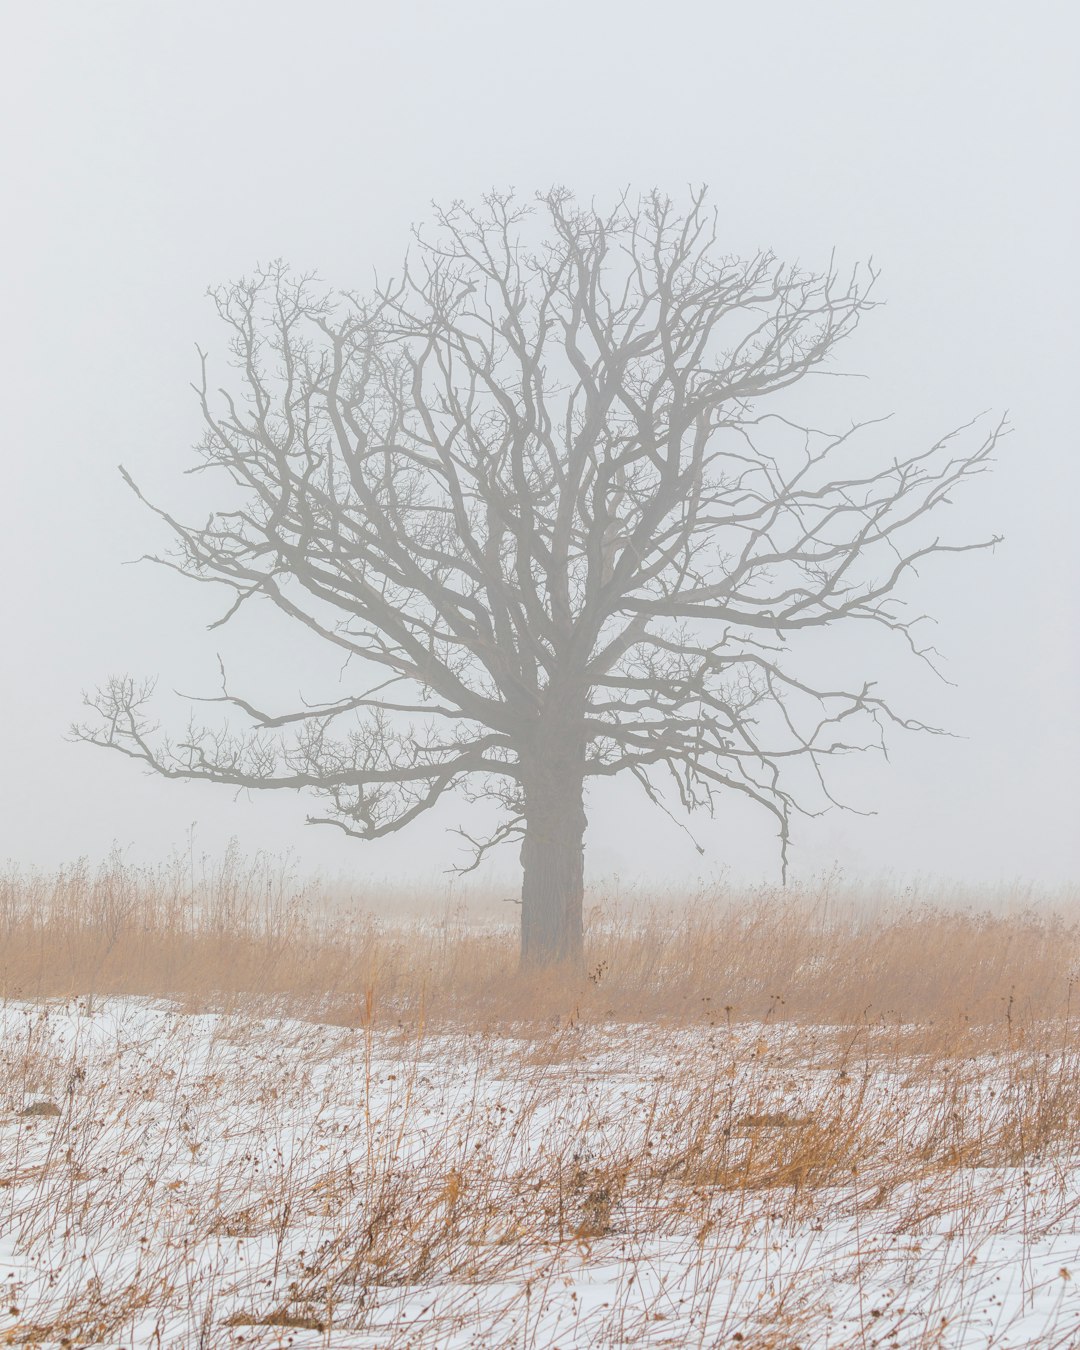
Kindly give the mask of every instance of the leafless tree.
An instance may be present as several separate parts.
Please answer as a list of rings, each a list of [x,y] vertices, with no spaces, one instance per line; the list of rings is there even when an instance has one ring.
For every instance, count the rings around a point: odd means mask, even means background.
[[[234,592],[221,624],[258,596],[371,675],[350,697],[272,714],[231,692],[223,672],[219,701],[245,715],[245,730],[191,724],[182,738],[161,738],[149,716],[150,685],[115,678],[88,700],[95,714],[76,734],[146,763],[161,775],[252,788],[307,789],[325,805],[309,819],[369,840],[403,829],[455,787],[501,808],[495,831],[468,835],[475,861],[497,842],[521,838],[523,963],[580,962],[586,782],[628,772],[663,810],[665,783],[679,808],[711,810],[726,793],[747,798],[774,817],[785,864],[792,816],[829,791],[822,771],[829,756],[879,746],[890,722],[910,727],[869,684],[823,688],[792,670],[800,632],[865,622],[890,629],[925,658],[895,591],[922,559],[994,543],[946,542],[926,524],[962,482],[984,469],[1002,428],[952,433],[931,447],[896,455],[863,444],[884,434],[861,423],[835,434],[799,424],[778,394],[829,363],[872,304],[873,269],[808,271],[764,253],[746,259],[722,255],[702,191],[682,211],[657,192],[602,213],[557,189],[526,202],[506,194],[436,212],[433,233],[417,232],[401,276],[365,295],[330,295],[277,264],[211,293],[229,333],[237,387],[211,394],[204,352],[198,391],[205,425],[198,465],[228,478],[235,503],[192,525],[155,506],[176,540],[160,562]]]

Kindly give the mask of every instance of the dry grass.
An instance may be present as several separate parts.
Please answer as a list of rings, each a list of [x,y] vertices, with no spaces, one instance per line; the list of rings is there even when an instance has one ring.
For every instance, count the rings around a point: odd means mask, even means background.
[[[745,1020],[851,1026],[906,1023],[922,1028],[997,1027],[1008,1032],[1068,1015],[1080,964],[1080,898],[1061,894],[1052,906],[1024,896],[995,895],[985,908],[957,907],[953,897],[846,894],[827,882],[805,889],[705,893],[681,903],[628,903],[598,897],[590,906],[586,978],[572,988],[518,978],[514,907],[482,896],[471,906],[436,903],[420,918],[416,895],[346,894],[320,886],[296,887],[286,870],[230,857],[215,871],[195,880],[180,868],[143,871],[113,861],[95,872],[83,864],[55,875],[0,875],[0,998],[140,995],[178,999],[190,1010],[212,1010],[270,1000],[278,1010],[354,1026],[377,1020],[478,1028],[562,1020],[717,1024]]]
[[[0,1344],[207,1346],[575,1346],[934,1347],[1080,1344],[1080,1302],[1071,1267],[1077,1244],[1080,1063],[1072,1003],[1080,936],[1067,896],[1053,909],[1000,897],[983,912],[905,898],[859,900],[827,885],[806,892],[703,896],[683,906],[597,905],[590,931],[589,978],[561,987],[517,982],[512,926],[456,911],[397,924],[233,859],[197,886],[175,872],[79,868],[52,878],[5,877],[0,893],[0,1279],[7,1279]]]

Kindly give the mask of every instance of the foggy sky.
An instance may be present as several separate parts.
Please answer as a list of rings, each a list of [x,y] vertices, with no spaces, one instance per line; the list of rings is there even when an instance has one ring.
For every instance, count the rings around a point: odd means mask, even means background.
[[[730,252],[768,248],[811,265],[873,257],[887,301],[843,351],[843,366],[869,378],[829,382],[831,422],[892,411],[905,445],[928,441],[983,409],[1009,412],[1014,427],[993,475],[956,500],[947,523],[955,537],[1007,536],[998,550],[928,567],[911,597],[935,615],[952,688],[928,679],[896,648],[866,671],[905,711],[958,732],[958,739],[893,738],[893,761],[844,766],[844,793],[877,816],[835,815],[795,825],[795,869],[1051,881],[1076,878],[1079,750],[1076,402],[1077,95],[1073,67],[1080,22],[1060,3],[571,3],[241,3],[233,1],[51,3],[9,7],[3,77],[3,465],[0,858],[48,866],[118,844],[141,861],[163,857],[196,824],[196,848],[214,854],[234,834],[246,850],[294,848],[306,867],[380,875],[430,874],[459,856],[446,828],[468,818],[455,802],[393,840],[367,846],[303,824],[304,800],[283,793],[237,799],[227,790],[154,781],[118,756],[64,741],[83,691],[115,672],[158,674],[162,721],[178,729],[187,713],[170,691],[214,694],[219,650],[237,690],[279,700],[343,694],[277,624],[206,633],[225,597],[129,559],[168,541],[119,480],[119,461],[162,502],[214,504],[184,472],[199,429],[194,342],[218,342],[205,288],[279,255],[335,286],[363,289],[398,265],[410,225],[440,201],[513,185],[525,193],[560,182],[602,205],[621,189],[710,184]],[[776,878],[771,825],[738,807],[692,824],[705,858],[629,784],[591,789],[587,873],[677,879],[717,874]],[[496,868],[513,876],[512,852]]]

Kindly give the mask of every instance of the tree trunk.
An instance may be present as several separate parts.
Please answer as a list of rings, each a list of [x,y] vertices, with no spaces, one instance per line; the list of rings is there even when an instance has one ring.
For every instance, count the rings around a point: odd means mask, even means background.
[[[584,747],[557,743],[546,745],[531,764],[525,778],[525,832],[521,852],[523,872],[521,947],[521,965],[528,970],[559,965],[579,971],[583,965],[583,841],[586,824],[584,805]]]

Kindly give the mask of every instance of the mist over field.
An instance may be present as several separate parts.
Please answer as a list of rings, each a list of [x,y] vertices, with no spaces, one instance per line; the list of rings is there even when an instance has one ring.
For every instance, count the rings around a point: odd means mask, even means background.
[[[96,3],[58,0],[7,12],[0,128],[4,528],[0,532],[0,1345],[131,1348],[748,1346],[768,1350],[1080,1345],[1079,787],[1076,385],[1077,19],[1059,4],[548,3]]]
[[[799,411],[831,425],[892,413],[887,436],[898,449],[921,446],[984,408],[1012,419],[994,471],[958,496],[946,522],[957,537],[1005,536],[995,553],[927,566],[907,591],[935,619],[950,688],[889,647],[867,651],[866,672],[913,715],[956,732],[959,740],[893,737],[891,767],[869,758],[842,765],[841,795],[877,815],[832,814],[799,824],[792,866],[805,876],[839,865],[849,873],[1059,881],[1075,876],[1077,581],[1068,550],[1078,485],[1073,410],[1075,176],[1067,172],[1077,108],[1067,65],[1073,20],[1052,6],[912,6],[749,9],[676,5],[659,25],[648,6],[550,6],[542,19],[484,5],[317,6],[308,24],[280,6],[217,5],[85,8],[61,3],[18,14],[6,64],[5,176],[13,206],[6,220],[4,374],[10,391],[5,460],[10,519],[3,535],[6,743],[3,853],[22,862],[55,863],[120,844],[147,862],[183,847],[196,820],[196,848],[215,856],[234,834],[246,850],[295,848],[311,870],[439,878],[458,855],[450,829],[468,816],[455,801],[399,835],[358,850],[332,832],[304,827],[305,804],[286,794],[252,798],[156,781],[62,739],[86,689],[112,673],[160,674],[162,719],[176,729],[187,712],[171,693],[217,694],[216,652],[267,702],[341,696],[338,667],[262,613],[208,634],[225,597],[150,567],[121,564],[169,542],[114,469],[122,461],[151,498],[196,515],[216,505],[208,481],[182,477],[199,432],[196,342],[221,363],[223,334],[203,291],[280,256],[333,287],[364,289],[398,269],[411,224],[431,219],[430,205],[513,185],[524,194],[559,183],[600,204],[655,185],[679,198],[690,184],[709,183],[723,249],[744,256],[763,248],[813,268],[872,259],[882,270],[875,310],[838,356],[838,366],[867,378],[822,380],[799,394]],[[737,803],[693,827],[705,854],[621,781],[591,792],[588,849],[594,875],[777,878],[770,823]],[[491,865],[512,881],[513,852]]]

